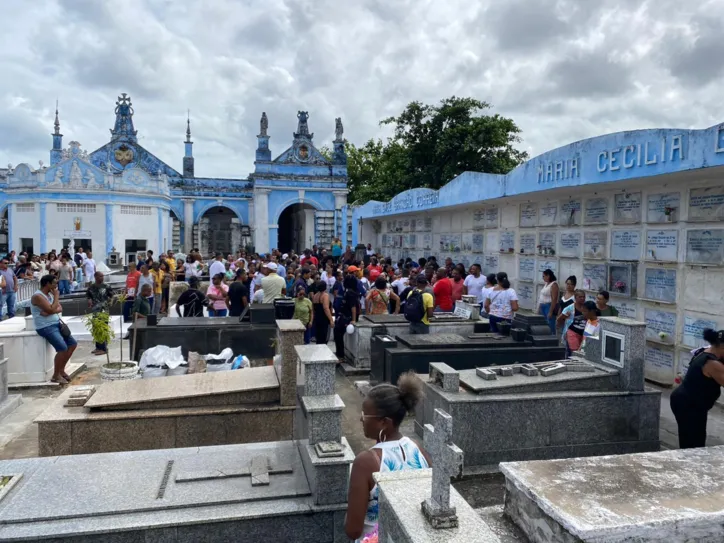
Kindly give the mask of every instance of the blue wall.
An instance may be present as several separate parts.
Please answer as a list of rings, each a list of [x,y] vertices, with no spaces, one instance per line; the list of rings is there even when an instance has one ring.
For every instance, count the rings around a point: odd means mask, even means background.
[[[465,172],[437,191],[428,189],[413,189],[399,194],[388,202],[369,201],[353,211],[353,243],[358,241],[358,223],[360,219],[380,217],[408,212],[431,210],[503,197],[530,194],[551,189],[611,183],[724,165],[724,124],[701,130],[669,129],[651,129],[616,133],[579,141],[542,154],[517,167],[506,175]]]

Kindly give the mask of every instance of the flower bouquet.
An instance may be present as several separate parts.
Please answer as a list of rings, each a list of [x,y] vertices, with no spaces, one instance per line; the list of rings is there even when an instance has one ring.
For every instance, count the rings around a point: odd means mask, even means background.
[[[626,288],[626,283],[623,281],[617,281],[614,285],[614,287],[617,291],[622,293],[625,292]]]

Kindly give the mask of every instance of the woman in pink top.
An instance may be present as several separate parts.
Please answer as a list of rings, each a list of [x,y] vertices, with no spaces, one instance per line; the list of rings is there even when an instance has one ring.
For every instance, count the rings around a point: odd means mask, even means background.
[[[208,312],[210,317],[223,317],[227,316],[226,298],[228,293],[228,287],[223,282],[224,275],[219,273],[212,278],[212,285],[209,286],[207,292],[207,297],[211,302]]]

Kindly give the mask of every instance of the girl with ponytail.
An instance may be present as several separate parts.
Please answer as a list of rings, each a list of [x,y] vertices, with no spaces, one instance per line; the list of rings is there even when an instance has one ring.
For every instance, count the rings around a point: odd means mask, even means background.
[[[379,514],[379,491],[372,477],[373,473],[427,468],[431,466],[430,457],[414,442],[400,433],[399,427],[408,413],[412,412],[422,397],[422,381],[411,371],[400,376],[397,386],[390,384],[381,384],[370,389],[363,403],[361,419],[365,437],[377,441],[373,447],[358,454],[353,464],[350,477],[348,497],[348,508],[345,521],[345,530],[348,537],[355,541],[362,541],[363,537],[376,532]]]
[[[703,338],[710,346],[696,351],[681,385],[671,393],[670,404],[678,425],[679,443],[681,449],[702,447],[706,446],[706,432],[708,412],[713,406],[721,393],[720,387],[724,385],[724,330],[716,331],[707,328],[703,333]]]

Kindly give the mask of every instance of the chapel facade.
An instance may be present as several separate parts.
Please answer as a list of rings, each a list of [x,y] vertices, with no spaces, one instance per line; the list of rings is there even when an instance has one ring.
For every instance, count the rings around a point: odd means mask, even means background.
[[[299,251],[314,244],[329,246],[334,236],[346,242],[347,224],[347,164],[341,119],[337,119],[331,156],[325,156],[315,147],[308,123],[309,112],[298,111],[298,125],[290,146],[276,158],[272,158],[267,113],[261,116],[254,172],[246,178],[209,178],[196,176],[190,120],[187,125],[182,168],[178,170],[160,159],[139,143],[131,98],[123,92],[115,104],[115,122],[108,142],[92,152],[85,151],[76,140],[64,147],[57,107],[49,163],[36,168],[24,163],[0,170],[0,253],[15,250],[38,254],[72,245],[92,250],[99,261],[115,251],[124,262],[141,250],[189,252],[195,246],[204,254],[233,252],[245,246],[263,254],[274,248]]]

